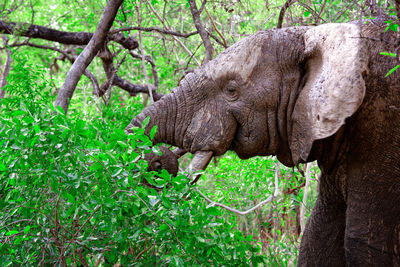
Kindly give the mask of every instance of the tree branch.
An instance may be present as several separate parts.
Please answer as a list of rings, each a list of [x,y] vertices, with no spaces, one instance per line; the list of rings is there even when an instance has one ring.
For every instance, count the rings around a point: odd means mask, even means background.
[[[120,77],[115,73],[112,81],[112,85],[115,85],[128,92],[132,96],[133,96],[139,93],[144,93],[148,94],[150,89],[145,85],[141,85],[133,84],[125,80]],[[110,52],[108,48],[104,48],[98,55],[102,61],[103,67],[105,72],[108,79],[111,79],[115,70],[113,63],[113,56],[111,52]],[[158,101],[163,95],[156,92],[154,87],[152,93],[155,101]],[[98,96],[102,96],[104,93],[101,89]]]
[[[365,3],[368,7],[370,9],[371,15],[379,17],[384,16],[385,16],[385,12],[379,7],[375,0],[369,0],[365,1]]]
[[[223,46],[226,48],[227,47],[227,43],[224,37],[220,31],[219,31],[214,22],[214,21],[211,16],[207,10],[208,9],[205,9],[206,13],[209,18],[214,29],[221,38],[223,42]],[[215,40],[215,37],[214,38]]]
[[[130,31],[135,30],[147,32],[151,32],[154,31],[162,34],[171,35],[179,37],[187,38],[194,35],[198,34],[198,31],[194,31],[189,33],[181,33],[170,30],[160,28],[156,27],[146,27],[132,26],[134,27],[129,27],[117,29],[110,32],[111,33],[116,33],[124,31]]]
[[[290,5],[297,1],[298,0],[287,0],[283,6],[282,7],[280,11],[279,18],[278,17],[277,29],[282,28],[283,21],[285,14],[286,10],[290,7]]]
[[[210,32],[208,30],[207,32],[211,38],[212,38],[220,45],[225,48],[229,47],[228,46],[228,45],[224,43],[218,38]]]
[[[154,97],[153,99],[152,89],[149,81],[149,77],[147,71],[147,69],[145,63],[145,56],[142,39],[142,33],[143,32],[139,31],[139,45],[141,56],[141,61],[142,69],[145,77],[147,88],[148,86],[148,90],[151,103],[154,103]],[[137,6],[136,4],[136,8],[138,19],[139,28],[141,25],[141,15],[140,11],[141,5],[141,0],[140,0],[138,4]]]
[[[204,45],[206,51],[205,52],[205,57],[203,63],[204,64],[212,60],[213,52],[213,47],[212,45],[208,34],[201,22],[200,17],[200,12],[197,8],[195,0],[189,0],[189,4],[194,23],[196,28],[200,35]]]
[[[396,8],[397,18],[400,22],[400,0],[395,0],[394,3],[394,4]]]
[[[7,79],[6,79],[9,73],[11,65],[12,58],[11,57],[11,50],[10,50],[6,48],[6,60],[2,74],[0,80],[0,99],[5,97],[5,91],[3,91],[3,87],[7,84]],[[3,36],[3,41],[4,47],[6,47],[8,41],[6,36]]]
[[[195,58],[192,52],[175,36],[172,36],[175,41],[187,52],[190,57],[192,57],[197,64],[198,65],[200,66],[201,65],[199,61]],[[160,16],[149,1],[150,0],[146,0],[147,3],[152,11],[160,21],[163,25],[166,30],[170,30],[169,29],[165,22]]]
[[[212,200],[207,197],[196,187],[195,190],[197,192],[208,202],[212,205],[214,206],[218,206],[234,213],[238,215],[245,215],[270,202],[275,198],[277,197],[279,188],[278,185],[278,177],[279,163],[278,161],[275,171],[275,184],[274,191],[273,195],[269,197],[255,206],[245,211],[241,211],[231,208],[230,207],[220,203],[212,201]]]
[[[35,38],[47,40],[69,45],[87,45],[93,36],[93,33],[83,32],[67,32],[56,30],[49,28],[37,25],[24,23],[6,22],[0,20],[0,34],[5,34]],[[138,41],[133,37],[125,37],[123,34],[115,32],[107,36],[108,40],[114,41],[118,43],[125,48],[131,50],[138,48]]]
[[[152,57],[148,55],[146,55],[145,58],[145,60],[151,64],[152,68],[152,72],[154,83],[155,88],[158,88],[159,84],[159,83],[158,73],[157,72],[155,63]],[[132,57],[137,59],[141,59],[142,57],[136,54],[131,51],[129,51],[129,53]]]
[[[302,205],[300,207],[300,223],[301,233],[303,233],[305,228],[305,222],[306,224],[305,216],[306,206],[308,195],[308,191],[310,183],[311,175],[311,169],[312,163],[307,163],[305,178],[306,180],[303,197],[302,201]]]
[[[148,94],[149,90],[148,90],[147,86],[143,85],[133,84],[121,78],[117,75],[116,74],[113,81],[113,85],[115,85],[126,91],[132,96],[136,95],[138,93],[143,93]],[[158,101],[164,95],[159,93],[157,93],[153,88],[153,95],[154,101]]]
[[[122,3],[122,0],[109,0],[98,25],[93,35],[88,44],[72,65],[70,70],[67,75],[65,81],[63,85],[60,89],[56,100],[54,104],[54,107],[61,106],[65,112],[67,112],[70,100],[75,90],[77,84],[82,74],[87,67],[104,44],[108,32],[111,27],[114,20],[119,7]]]

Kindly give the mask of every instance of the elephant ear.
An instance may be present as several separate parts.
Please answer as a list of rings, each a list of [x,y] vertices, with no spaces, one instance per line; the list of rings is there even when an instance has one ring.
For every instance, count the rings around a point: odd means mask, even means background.
[[[363,100],[365,92],[365,83],[363,79],[363,74],[367,69],[367,54],[365,45],[360,36],[360,26],[353,24],[325,24],[307,30],[304,35],[305,47],[305,60],[306,72],[304,85],[300,92],[292,114],[292,130],[289,142],[293,161],[296,165],[301,161],[306,161],[311,150],[313,142],[333,135],[344,124],[346,119],[356,112]]]

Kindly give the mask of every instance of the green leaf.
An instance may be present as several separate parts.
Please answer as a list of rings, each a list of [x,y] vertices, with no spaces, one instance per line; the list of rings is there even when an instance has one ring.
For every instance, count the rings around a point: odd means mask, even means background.
[[[171,209],[172,207],[171,201],[166,197],[162,196],[162,201],[164,205],[167,209]]]
[[[125,149],[129,147],[127,143],[121,141],[117,141],[117,144],[121,147]]]
[[[395,71],[400,67],[400,65],[398,65],[396,66],[389,71],[385,76],[386,77],[387,77]]]
[[[17,117],[23,114],[25,114],[25,112],[21,110],[16,110],[18,111],[14,111],[12,114],[13,117]]]
[[[389,27],[392,31],[397,32],[398,32],[398,29],[399,25],[397,24],[391,24]]]
[[[28,234],[30,230],[31,227],[29,225],[27,226],[26,226],[24,230],[24,234]]]
[[[246,238],[247,243],[248,242],[251,242],[253,240],[253,236],[252,235],[248,235]]]
[[[7,232],[6,231],[6,236],[10,236],[18,233],[20,232],[16,230],[12,230]]]
[[[150,139],[154,139],[155,134],[156,134],[157,129],[157,125],[155,125],[151,130],[150,135]]]
[[[310,11],[306,11],[302,14],[306,17],[308,17],[312,14],[311,13]]]
[[[142,125],[142,127],[145,128],[148,124],[150,120],[150,116],[148,116],[143,120]]]
[[[396,53],[386,52],[380,52],[381,55],[390,56],[396,58],[397,56],[397,54]]]
[[[40,133],[40,129],[39,125],[35,124],[34,126],[34,130],[36,133]]]
[[[164,224],[163,224],[159,226],[160,231],[165,231],[169,229],[168,225]]]

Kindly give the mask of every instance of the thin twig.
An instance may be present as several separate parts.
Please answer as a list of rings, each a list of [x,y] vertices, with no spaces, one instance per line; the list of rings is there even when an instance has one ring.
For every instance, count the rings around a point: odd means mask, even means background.
[[[211,16],[207,10],[206,8],[205,11],[210,20],[212,25],[214,29],[221,38],[223,42],[223,46],[226,48],[227,47],[227,43],[226,40],[222,34],[218,29],[215,24],[214,21]],[[215,40],[215,37],[214,38]]]
[[[400,22],[400,0],[395,0],[394,3],[396,8],[397,18]]]
[[[157,88],[158,88],[159,84],[159,80],[158,75],[156,68],[156,66],[154,60],[151,56],[147,55],[145,56],[145,60],[151,64],[152,68],[152,72],[154,83],[154,87]],[[129,51],[129,54],[134,58],[139,59],[143,58],[141,56],[136,54],[131,51]]]
[[[18,220],[10,223],[4,226],[0,227],[0,231],[1,230],[15,224],[19,224],[18,223],[26,221],[30,222],[34,221],[31,219],[20,219],[22,220]]]
[[[193,189],[200,194],[203,198],[213,206],[218,206],[234,213],[238,215],[245,215],[270,202],[274,200],[273,199],[277,197],[279,188],[278,185],[278,179],[279,161],[275,170],[275,186],[273,195],[269,197],[255,206],[245,211],[240,211],[220,203],[212,201],[212,200],[207,197],[197,188],[197,187]]]
[[[175,36],[172,36],[175,41],[189,54],[189,56],[193,57],[193,58],[199,67],[201,65],[199,61],[195,58],[190,50]],[[164,21],[157,12],[152,5],[149,0],[146,0],[147,3],[152,11],[160,21],[163,25],[166,30],[170,30]]]
[[[321,17],[323,13],[326,6],[327,0],[324,0],[323,4],[319,13],[318,16]]]
[[[311,173],[311,169],[312,163],[308,163],[306,169],[306,173],[305,177],[306,181],[304,191],[302,202],[302,204],[300,207],[300,219],[301,237],[303,233],[305,228],[305,216],[306,206],[308,195],[308,191],[310,183]]]
[[[297,3],[306,9],[316,18],[323,21],[324,24],[326,22],[316,11],[306,4],[301,1],[297,1]]]
[[[143,32],[139,31],[139,45],[141,53],[141,56],[142,68],[145,78],[148,89],[149,95],[152,104],[153,102],[154,104],[154,100],[152,92],[152,86],[150,85],[149,78],[147,70],[145,63],[145,56],[142,39],[142,33]],[[137,14],[139,27],[141,26],[141,15],[140,11],[142,0],[140,0],[138,4],[139,5],[136,5]]]
[[[153,248],[155,246],[156,242],[155,242],[151,245],[153,246],[145,247],[145,249],[138,254],[135,258],[135,262],[136,261],[145,253],[149,250]]]
[[[109,102],[111,98],[111,91],[113,84],[114,86],[113,82],[115,78],[116,74],[118,70],[125,60],[126,56],[126,54],[125,54],[122,59],[118,62],[116,68],[114,69],[110,78],[105,84],[107,87],[106,89],[102,89],[100,90],[104,91],[103,100],[106,106],[108,106]],[[105,96],[108,91],[109,93],[107,99],[104,98],[104,94]],[[119,50],[118,54],[120,52]]]
[[[170,30],[160,28],[156,27],[150,27],[132,26],[134,27],[130,27],[122,28],[111,31],[111,33],[115,33],[125,31],[130,31],[135,30],[147,32],[156,32],[168,35],[171,35],[184,38],[187,38],[192,36],[198,34],[198,31],[195,31],[187,33],[182,33]]]

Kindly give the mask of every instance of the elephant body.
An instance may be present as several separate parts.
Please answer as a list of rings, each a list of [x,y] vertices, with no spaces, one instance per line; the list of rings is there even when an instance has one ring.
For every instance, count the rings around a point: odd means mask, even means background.
[[[281,162],[288,166],[317,160],[321,173],[317,203],[307,224],[301,244],[298,262],[298,266],[400,266],[400,69],[385,77],[386,73],[399,63],[398,58],[381,55],[380,52],[394,52],[400,45],[398,33],[384,31],[385,25],[371,23],[329,24],[312,27],[298,27],[260,32],[241,41],[226,50],[216,58],[186,77],[177,88],[137,116],[128,127],[137,126],[149,115],[151,119],[146,131],[158,124],[158,130],[154,142],[162,142],[177,146],[195,154],[201,151],[212,151],[215,156],[223,154],[228,150],[233,150],[243,159],[258,155],[276,155]]]

